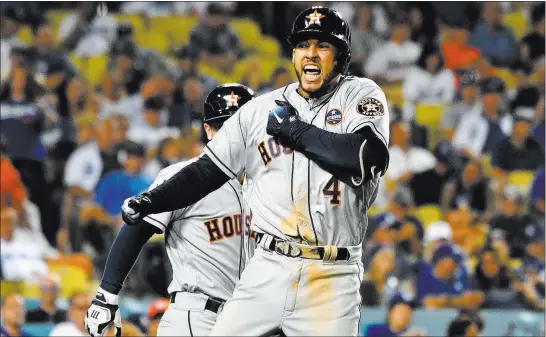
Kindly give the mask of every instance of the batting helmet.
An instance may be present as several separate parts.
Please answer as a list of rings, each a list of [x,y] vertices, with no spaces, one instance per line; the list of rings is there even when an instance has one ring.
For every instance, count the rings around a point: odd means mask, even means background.
[[[301,12],[295,19],[290,36],[288,38],[288,42],[294,47],[301,41],[315,37],[330,42],[338,48],[339,52],[336,62],[335,70],[342,74],[346,73],[350,64],[351,54],[350,46],[351,42],[351,35],[348,23],[344,20],[339,12],[325,7],[315,6]]]
[[[204,104],[204,123],[213,122],[222,122],[226,120],[236,112],[242,106],[255,97],[254,92],[249,88],[240,84],[231,83],[218,86],[209,93]]]

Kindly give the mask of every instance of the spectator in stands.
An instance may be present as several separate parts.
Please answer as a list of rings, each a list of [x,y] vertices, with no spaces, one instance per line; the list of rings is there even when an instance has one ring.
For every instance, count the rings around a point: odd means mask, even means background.
[[[58,274],[53,273],[49,273],[42,278],[40,284],[40,304],[38,308],[28,311],[26,315],[26,321],[29,323],[60,323],[66,321],[66,311],[59,308],[57,305],[60,289],[60,278]]]
[[[189,47],[202,54],[208,63],[222,71],[228,73],[237,58],[242,55],[242,48],[238,37],[228,24],[230,18],[230,14],[228,10],[222,6],[216,3],[212,3],[207,7],[207,11],[200,21],[192,30],[189,37]]]
[[[6,141],[2,136],[2,144],[0,150],[0,207],[13,207],[19,211],[23,208],[23,203],[27,197],[27,194],[24,186],[22,183],[20,174],[12,164],[5,152],[5,147]]]
[[[181,160],[181,151],[180,140],[172,137],[167,137],[160,142],[156,152],[156,156],[146,164],[143,170],[143,175],[152,180],[155,180],[160,171],[168,166],[176,163]]]
[[[477,212],[473,213],[468,207],[462,206],[447,212],[444,216],[445,220],[450,224],[453,233],[452,240],[459,248],[469,256],[479,252],[482,248],[486,241],[488,232],[488,224],[481,218],[484,218],[484,213]],[[493,213],[491,209],[490,213],[485,212],[488,216]]]
[[[10,71],[10,60],[11,50],[13,46],[21,44],[16,35],[21,26],[24,16],[22,12],[11,6],[6,8],[2,8],[0,12],[0,23],[1,21],[0,30],[0,75],[2,83],[1,88],[3,85],[4,79],[7,78]]]
[[[38,279],[49,272],[45,260],[49,258],[57,257],[59,252],[53,249],[41,234],[34,233],[28,225],[23,223],[19,220],[17,211],[12,208],[2,208],[0,212],[0,224],[1,228],[0,237],[0,241],[2,248],[0,252],[1,267],[3,278],[7,280],[20,280],[29,281]]]
[[[512,30],[502,24],[502,10],[499,3],[491,2],[484,2],[482,9],[482,20],[476,27],[471,35],[469,43],[480,51],[494,66],[501,67],[506,67],[511,65],[516,60],[518,48]]]
[[[479,336],[479,330],[478,326],[474,321],[468,320],[454,319],[449,325],[447,331],[447,337],[475,337]]]
[[[544,56],[545,50],[545,6],[543,2],[534,6],[531,13],[531,19],[534,31],[528,34],[522,38],[521,42],[524,48],[526,48],[530,59],[535,63],[539,58]]]
[[[491,154],[499,143],[512,131],[512,120],[510,115],[506,114],[501,114],[501,96],[504,92],[504,82],[498,78],[491,77],[483,79],[480,83],[483,107],[479,114],[466,114],[461,120],[455,132],[453,139],[454,146],[460,151],[463,156],[477,160],[484,154]]]
[[[128,130],[127,138],[132,141],[143,145],[146,149],[155,148],[159,145],[160,141],[168,136],[175,137],[179,136],[179,130],[174,127],[166,127],[166,122],[168,118],[169,111],[167,109],[165,99],[161,96],[154,96],[145,100],[144,105],[144,123],[131,123]]]
[[[534,218],[535,222],[544,226],[545,204],[545,171],[544,167],[536,172],[535,176],[531,185],[529,198],[530,202],[530,215]]]
[[[116,31],[116,22],[113,16],[109,14],[105,3],[101,3],[98,7],[96,1],[83,4],[78,8],[79,10],[64,17],[60,25],[58,32],[58,38],[62,45],[79,57],[86,57],[102,55],[108,52],[111,44],[114,40]]]
[[[97,143],[100,150],[100,155],[102,159],[103,165],[101,176],[102,177],[110,172],[120,169],[122,167],[119,161],[115,146],[113,135],[113,128],[111,119],[105,119],[97,122],[95,126],[95,133],[94,131],[95,142]]]
[[[476,222],[487,222],[491,215],[492,210],[491,191],[489,185],[489,181],[484,175],[482,166],[480,162],[473,161],[469,161],[464,167],[461,173],[445,184],[442,194],[441,205],[442,213],[446,215],[448,211],[462,208],[466,208],[471,211]]]
[[[31,336],[23,328],[25,321],[25,313],[24,300],[19,294],[10,294],[2,298],[1,315],[2,324],[0,327],[0,336],[5,337],[17,337],[15,336],[26,337]]]
[[[87,115],[75,117],[75,123],[77,130],[77,135],[78,147],[70,156],[65,167],[64,180],[65,185],[68,189],[68,193],[80,196],[90,196],[103,172],[103,162],[101,156],[99,144],[95,140],[95,126],[93,117]]]
[[[0,94],[0,103],[2,126],[0,133],[6,140],[5,150],[13,165],[19,172],[30,199],[39,207],[47,236],[49,231],[48,223],[45,222],[47,211],[47,185],[44,162],[47,153],[40,136],[45,123],[45,117],[42,110],[36,104],[38,98],[42,94],[42,90],[28,72],[23,67],[23,63],[12,69],[7,83]]]
[[[193,124],[197,124],[201,127],[202,114],[203,108],[203,100],[209,93],[204,91],[204,86],[203,82],[198,74],[187,74],[177,80],[177,85],[174,94],[174,102],[170,109],[168,126],[169,125],[183,130],[193,126]]]
[[[461,320],[468,320],[473,322],[477,325],[479,333],[483,333],[482,332],[484,328],[484,320],[480,314],[479,310],[477,309],[470,309],[464,308],[459,310],[458,317],[457,315],[456,319]]]
[[[68,321],[55,325],[49,336],[88,336],[84,325],[84,321],[87,309],[92,299],[88,293],[84,291],[78,291],[70,298],[70,306],[67,315]]]
[[[179,48],[175,53],[177,64],[179,74],[178,75],[176,87],[181,88],[182,86],[182,82],[189,76],[197,76],[201,83],[204,93],[207,94],[213,90],[218,84],[217,80],[213,78],[203,74],[199,72],[198,68],[199,60],[199,52],[193,49],[188,45],[184,45]]]
[[[405,19],[401,18],[392,26],[391,40],[374,51],[368,60],[365,70],[367,77],[368,77],[379,83],[401,83],[404,79],[409,70],[417,61],[421,52],[421,47],[417,44],[409,40],[409,28],[408,23]]]
[[[174,81],[176,77],[176,73],[172,67],[170,66],[166,57],[155,50],[141,47],[136,43],[133,26],[129,23],[125,22],[121,22],[117,24],[116,31],[116,38],[113,44],[114,47],[110,48],[108,70],[112,70],[115,64],[116,54],[119,50],[119,44],[127,43],[135,45],[136,50],[136,54],[135,58],[137,63],[145,69],[148,76],[155,75],[159,75],[169,79],[169,80]]]
[[[292,79],[289,70],[283,66],[279,66],[273,71],[272,78],[270,82],[266,84],[261,86],[261,87],[258,91],[258,96],[265,93],[284,87],[292,83]]]
[[[165,298],[160,298],[151,303],[149,307],[147,313],[148,324],[147,331],[147,336],[151,336],[153,337],[157,336],[157,329],[160,322],[162,318],[170,303],[169,299]]]
[[[442,34],[441,50],[445,60],[445,67],[452,70],[463,69],[468,69],[475,66],[480,57],[480,53],[478,49],[473,48],[468,45],[469,34],[469,28],[470,24],[466,18],[462,18],[457,20],[452,19],[453,15],[448,13],[448,16],[443,18],[444,24],[446,25]],[[454,5],[459,8],[463,7],[460,3]],[[449,4],[439,3],[438,4],[450,6]]]
[[[452,240],[452,232],[451,225],[444,221],[440,220],[429,224],[427,226],[425,229],[423,241],[424,249],[423,259],[427,262],[430,262],[433,254],[436,249],[443,244],[447,243],[451,244],[455,249],[456,247]]]
[[[545,102],[544,95],[542,95],[539,100],[535,108],[535,122],[533,128],[531,132],[533,139],[538,142],[541,146],[543,151],[546,151],[545,146],[545,126],[546,128],[545,120]]]
[[[356,6],[357,8],[356,14],[353,19],[353,27],[351,30],[351,62],[353,68],[363,75],[365,71],[365,67],[371,54],[383,44],[385,43],[381,35],[376,32],[373,27],[374,23],[374,15],[371,4],[365,3],[361,3]]]
[[[444,68],[443,58],[439,49],[435,47],[427,47],[422,50],[421,55],[417,63],[417,66],[410,69],[405,77],[403,84],[404,106],[404,119],[408,121],[414,119],[416,104],[434,104],[443,105],[451,103],[455,94],[455,77],[452,71]]]
[[[149,75],[141,62],[137,62],[138,52],[138,47],[132,42],[123,40],[116,43],[113,47],[112,54],[116,63],[108,77],[112,80],[114,86],[121,86],[123,92],[129,96],[138,94],[143,83],[148,79]]]
[[[367,329],[363,336],[370,337],[386,337],[409,336],[423,336],[415,329],[410,329],[412,321],[414,306],[415,306],[413,302],[405,299],[400,295],[395,295],[389,302],[387,315],[385,323],[379,324],[372,324],[368,325]]]
[[[481,105],[479,99],[479,92],[476,82],[465,82],[461,84],[459,98],[456,98],[452,103],[446,106],[441,119],[441,128],[445,138],[448,140],[452,140],[456,128],[460,123],[461,119],[466,115],[479,115],[481,112]]]
[[[421,256],[422,248],[422,243],[424,232],[423,225],[419,219],[412,215],[414,207],[413,197],[410,190],[404,187],[398,187],[390,204],[389,210],[391,211],[383,216],[385,222],[393,232],[393,239],[392,243],[396,248],[397,254],[416,259]]]
[[[127,140],[127,135],[129,128],[130,123],[128,118],[124,115],[119,113],[114,113],[109,118],[111,122],[113,132],[112,135],[112,140],[115,145],[123,143]]]
[[[415,205],[418,206],[429,204],[439,204],[444,186],[447,183],[454,173],[455,152],[452,146],[449,142],[444,141],[437,145],[433,152],[436,159],[436,162],[433,168],[413,175],[409,181],[409,186],[413,194]],[[427,186],[427,188],[423,188],[423,186]]]
[[[509,309],[522,308],[518,298],[517,292],[513,290],[512,281],[512,275],[508,267],[502,264],[496,250],[490,246],[486,246],[479,256],[478,264],[476,265],[474,273],[475,284],[476,288],[484,292],[485,297],[483,305],[484,308],[502,308]]]
[[[544,226],[539,225],[535,225],[528,229],[527,234],[528,243],[526,248],[527,256],[523,261],[521,268],[519,270],[518,280],[513,285],[521,294],[526,308],[534,310],[544,311],[545,307],[545,245]]]
[[[419,267],[419,273],[416,279],[416,291],[418,300],[426,309],[437,308],[477,308],[483,303],[483,293],[479,291],[470,291],[468,281],[465,277],[461,277],[460,267],[466,261],[460,261],[456,252],[449,244],[443,244],[434,251],[431,264],[421,263]]]
[[[117,229],[121,222],[120,212],[123,201],[130,196],[141,192],[147,189],[152,182],[145,178],[141,174],[141,170],[145,161],[146,152],[143,146],[133,142],[127,142],[123,148],[125,152],[124,169],[112,172],[104,176],[99,182],[95,190],[94,201],[94,205],[88,205],[81,210],[80,215],[82,223],[88,223],[93,220],[95,224],[90,224],[90,231],[95,230],[100,227]],[[93,244],[99,252],[103,252],[104,248],[101,236],[92,238],[89,234],[91,240],[96,240]]]
[[[424,3],[412,3],[409,7],[409,19],[411,32],[410,37],[412,41],[426,48],[436,44],[438,29],[435,19],[434,9],[432,5]],[[423,19],[427,17],[427,20]]]
[[[514,116],[514,125],[512,134],[508,137],[498,143],[492,155],[492,159],[491,163],[498,176],[504,176],[511,172],[520,170],[527,171],[533,171],[544,165],[544,153],[539,143],[529,135],[534,116],[534,109],[525,107],[517,107]]]
[[[366,306],[375,306],[387,304],[388,299],[392,294],[388,293],[390,289],[387,281],[394,269],[395,257],[395,250],[388,246],[376,245],[368,250],[367,254],[362,255],[367,258],[363,263],[365,272],[360,291],[362,298],[362,304]]]
[[[435,164],[435,158],[429,150],[413,146],[410,139],[409,128],[408,124],[402,120],[398,120],[391,124],[391,145],[389,149],[390,157],[390,166],[385,176],[388,184],[395,186],[402,183],[407,183],[414,174],[423,172],[433,168]]]

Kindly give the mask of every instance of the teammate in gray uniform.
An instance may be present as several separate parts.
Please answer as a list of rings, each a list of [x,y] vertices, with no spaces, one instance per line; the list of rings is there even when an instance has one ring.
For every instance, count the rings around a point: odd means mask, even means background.
[[[251,187],[245,191],[252,217],[252,228],[258,232],[258,246],[236,287],[232,298],[227,301],[210,335],[264,335],[280,328],[286,336],[349,335],[357,336],[358,330],[360,298],[359,291],[363,269],[361,262],[361,246],[367,226],[367,211],[375,199],[380,178],[388,168],[389,114],[385,95],[378,85],[369,79],[353,77],[346,74],[350,61],[350,33],[348,24],[338,12],[322,7],[314,7],[301,12],[295,20],[289,40],[293,47],[293,62],[299,81],[254,99],[238,111],[206,146],[205,155],[173,176],[170,180],[150,191],[126,200],[122,208],[122,214],[128,223],[135,223],[144,216],[193,203],[244,171]]]
[[[163,316],[158,328],[158,336],[208,336],[215,322],[219,308],[231,296],[242,269],[242,244],[245,236],[250,236],[250,221],[244,218],[241,185],[235,177],[217,190],[194,204],[183,208],[158,214],[150,214],[142,220],[143,224],[130,227],[124,226],[113,245],[108,259],[102,281],[96,296],[88,310],[85,321],[86,328],[91,336],[103,335],[107,327],[114,322],[118,328],[121,323],[118,306],[118,294],[126,277],[136,260],[143,245],[155,233],[165,233],[165,245],[173,271],[173,279],[167,291],[171,294],[171,304]],[[254,93],[247,87],[237,84],[227,84],[215,88],[206,98],[204,128],[210,141],[227,119],[246,103],[254,98]],[[155,188],[184,167],[198,160],[194,159],[169,166],[161,171],[149,189]]]

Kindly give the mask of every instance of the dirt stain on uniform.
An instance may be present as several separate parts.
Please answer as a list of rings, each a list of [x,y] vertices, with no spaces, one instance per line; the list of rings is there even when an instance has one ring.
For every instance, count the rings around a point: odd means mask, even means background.
[[[307,308],[308,317],[304,320],[309,323],[309,327],[315,330],[312,334],[318,336],[335,335],[335,331],[331,331],[333,327],[331,323],[334,319],[333,315],[335,310],[334,303],[335,298],[334,275],[329,271],[327,266],[323,266],[321,262],[312,262],[305,265],[302,276],[305,280],[305,284],[306,291],[304,295],[306,299],[306,303],[304,304]]]

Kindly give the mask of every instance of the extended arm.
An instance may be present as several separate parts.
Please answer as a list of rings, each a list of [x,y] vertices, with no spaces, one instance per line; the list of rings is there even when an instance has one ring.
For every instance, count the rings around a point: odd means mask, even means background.
[[[131,269],[132,269],[143,247],[150,238],[155,234],[161,232],[154,226],[146,223],[136,226],[130,226],[124,225],[121,229],[113,243],[109,253],[102,279],[100,287],[109,292],[117,295],[121,290],[124,282]]]
[[[200,200],[210,193],[218,189],[230,179],[207,155],[204,155],[196,161],[186,166],[175,174],[169,179],[155,188],[136,197],[128,199],[124,202],[122,209],[122,217],[127,224],[133,225],[146,215],[172,211],[189,206]]]

